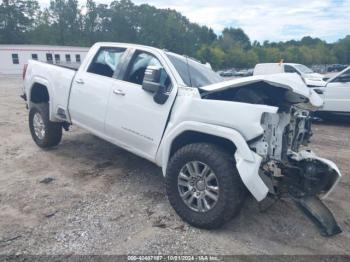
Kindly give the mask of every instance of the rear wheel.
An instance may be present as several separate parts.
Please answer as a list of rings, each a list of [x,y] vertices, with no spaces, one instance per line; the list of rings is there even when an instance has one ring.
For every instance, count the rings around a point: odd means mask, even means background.
[[[204,143],[189,144],[177,151],[170,160],[168,165],[166,177],[166,187],[169,200],[174,209],[183,220],[196,227],[211,229],[219,227],[229,220],[239,212],[246,196],[247,192],[236,169],[233,157],[228,153],[216,145]]]
[[[49,120],[49,103],[41,103],[39,104],[33,104],[30,110],[29,115],[29,126],[32,137],[35,142],[39,147],[44,148],[52,147],[57,145],[60,143],[62,136],[62,123],[53,122]]]

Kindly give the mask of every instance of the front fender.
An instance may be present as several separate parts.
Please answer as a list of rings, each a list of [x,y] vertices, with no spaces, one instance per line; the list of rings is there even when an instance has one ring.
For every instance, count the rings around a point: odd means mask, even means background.
[[[162,168],[163,174],[165,177],[170,154],[172,143],[176,137],[186,131],[191,131],[203,133],[220,137],[230,140],[235,145],[237,150],[235,154],[236,166],[240,176],[243,182],[247,188],[258,201],[260,201],[265,198],[268,192],[268,188],[260,177],[258,172],[262,158],[249,149],[248,145],[241,134],[234,129],[203,123],[191,121],[186,121],[181,123],[173,129],[167,133],[165,135],[157,154],[156,161]]]

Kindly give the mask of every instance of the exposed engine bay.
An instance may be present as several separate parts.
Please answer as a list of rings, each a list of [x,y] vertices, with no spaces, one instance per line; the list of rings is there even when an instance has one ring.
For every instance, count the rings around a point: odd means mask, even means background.
[[[262,120],[262,125],[265,131],[261,137],[250,144],[250,147],[263,158],[261,170],[261,175],[265,176],[271,180],[270,192],[277,194],[288,193],[294,198],[299,198],[311,195],[322,195],[329,191],[338,175],[331,170],[328,165],[316,159],[307,157],[300,157],[300,152],[306,152],[312,156],[314,155],[310,150],[306,149],[312,135],[311,126],[311,117],[308,111],[298,109],[292,105],[290,113],[282,112],[275,114],[265,113]]]
[[[312,152],[306,148],[312,136],[311,124],[312,120],[310,110],[304,109],[308,99],[285,88],[278,87],[266,82],[258,82],[231,89],[226,89],[219,92],[211,93],[207,94],[203,93],[203,98],[210,99],[232,101],[244,103],[268,105],[278,107],[278,113],[264,113],[261,120],[261,125],[264,130],[263,134],[249,142],[249,145],[252,150],[263,158],[260,170],[261,175],[271,180],[268,184],[270,185],[270,192],[276,194],[281,194],[285,190],[294,197],[298,198],[308,195],[322,195],[330,189],[329,185],[337,178],[337,174],[331,171],[327,165],[318,160],[298,157],[300,151]]]
[[[312,136],[311,124],[312,118],[309,108],[305,105],[309,102],[308,99],[285,88],[278,87],[266,82],[258,82],[239,87],[228,89],[213,93],[203,93],[203,98],[254,104],[258,104],[278,107],[278,113],[264,113],[261,120],[261,125],[265,131],[261,136],[249,141],[249,148],[263,158],[260,168],[259,174],[269,188],[270,193],[278,196],[287,195],[292,198],[303,211],[320,229],[322,235],[328,236],[340,233],[341,231],[332,214],[319,198],[327,194],[340,176],[338,170],[331,168],[327,160],[317,157],[307,147]]]

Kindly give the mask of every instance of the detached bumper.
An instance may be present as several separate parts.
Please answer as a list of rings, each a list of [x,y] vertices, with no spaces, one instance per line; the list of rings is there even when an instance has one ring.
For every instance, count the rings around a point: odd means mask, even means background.
[[[332,213],[330,209],[324,204],[320,198],[326,198],[333,190],[341,178],[341,174],[337,166],[330,160],[318,157],[312,151],[302,151],[294,154],[291,159],[298,161],[304,169],[306,178],[307,176],[309,180],[315,179],[314,175],[319,175],[327,178],[324,183],[321,183],[321,187],[318,187],[319,191],[314,195],[307,194],[299,198],[293,198],[297,205],[303,212],[318,228],[322,236],[333,236],[341,233],[342,231]]]
[[[335,219],[332,213],[329,209],[318,197],[314,196],[308,196],[303,198],[296,200],[295,201],[297,205],[308,218],[316,225],[320,232],[322,236],[328,237],[336,235],[341,233],[342,231]]]

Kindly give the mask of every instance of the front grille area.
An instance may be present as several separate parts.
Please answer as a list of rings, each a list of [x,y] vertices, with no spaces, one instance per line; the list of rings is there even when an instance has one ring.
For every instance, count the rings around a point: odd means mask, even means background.
[[[297,110],[292,108],[290,113],[282,112],[275,114],[269,113],[265,113],[262,118],[261,124],[264,129],[264,133],[258,141],[253,142],[250,146],[255,152],[262,156],[265,161],[273,160],[281,162],[288,161],[288,154],[290,151],[297,152],[301,145],[307,145],[312,134],[311,131],[311,120],[308,111]]]

